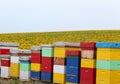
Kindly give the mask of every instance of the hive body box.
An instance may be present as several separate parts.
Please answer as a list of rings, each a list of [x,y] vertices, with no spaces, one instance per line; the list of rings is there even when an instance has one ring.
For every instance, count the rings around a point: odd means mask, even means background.
[[[111,70],[101,69],[97,69],[97,77],[96,84],[119,84],[120,82],[120,73],[119,75],[120,71],[120,70]]]
[[[74,50],[67,50],[66,53],[67,57],[66,62],[66,81],[68,84],[68,82],[70,83],[74,83],[79,84],[80,80],[79,82],[80,77],[79,79],[80,75],[80,63],[81,55],[80,51]]]
[[[4,78],[9,78],[9,67],[1,66],[1,77]]]
[[[10,71],[10,76],[13,77],[19,77],[19,57],[17,56],[11,56],[11,60]]]
[[[52,80],[53,78],[53,52],[54,54],[53,46],[51,44],[47,45],[43,44],[45,45],[41,45],[42,49],[42,55],[41,68],[41,81],[50,82],[54,81]]]
[[[96,43],[97,49],[97,66],[96,64],[97,68],[97,71],[96,84],[118,84],[120,83],[119,74],[120,68],[119,63],[120,65],[120,60],[118,59],[120,59],[119,55],[120,51],[119,53],[120,49],[120,43],[112,42],[98,42]]]
[[[90,68],[96,68],[96,60],[94,59],[81,59],[81,67]]]
[[[96,60],[95,62],[96,58],[96,46],[95,42],[80,42],[81,50],[81,55],[82,59],[81,60],[81,65],[80,63],[81,67],[80,72],[81,72],[80,77],[80,84],[95,84],[96,82]]]
[[[102,60],[120,60],[120,49],[118,48],[97,48],[97,59]]]
[[[30,61],[31,51],[29,50],[19,50],[20,62],[20,71],[19,75],[20,73],[19,77],[21,81],[29,81],[30,79]]]
[[[31,55],[31,79],[34,80],[40,80],[41,76],[41,55],[42,57],[41,52],[41,47],[39,46],[33,46],[31,49],[32,54]]]

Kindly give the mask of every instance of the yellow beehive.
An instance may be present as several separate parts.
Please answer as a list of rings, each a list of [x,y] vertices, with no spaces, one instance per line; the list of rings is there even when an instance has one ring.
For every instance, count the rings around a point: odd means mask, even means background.
[[[19,64],[15,63],[11,63],[10,68],[10,76],[13,77],[19,77]]]
[[[120,84],[120,79],[111,79],[113,80],[105,79],[100,79],[98,80],[97,78],[96,83],[97,84]]]
[[[108,48],[98,48],[97,51],[97,59],[100,60],[120,60],[120,49]]]
[[[107,70],[101,69],[97,69],[96,82],[96,84],[119,84],[120,82],[120,70]]]
[[[96,60],[92,59],[81,59],[81,67],[90,68],[96,68]]]
[[[41,65],[37,63],[31,63],[31,70],[34,71],[40,71],[41,69]]]
[[[54,47],[54,57],[58,57],[65,58],[66,57],[65,52],[66,52],[65,47]]]
[[[53,82],[56,83],[61,84],[65,84],[65,74],[53,73]]]

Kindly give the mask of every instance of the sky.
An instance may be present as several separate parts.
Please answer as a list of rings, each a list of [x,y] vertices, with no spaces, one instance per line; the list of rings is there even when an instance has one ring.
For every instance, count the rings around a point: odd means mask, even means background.
[[[0,0],[0,33],[4,33],[23,32],[40,32],[63,31],[82,30],[103,30],[101,29],[108,30],[113,30],[119,29],[120,31],[120,0]]]

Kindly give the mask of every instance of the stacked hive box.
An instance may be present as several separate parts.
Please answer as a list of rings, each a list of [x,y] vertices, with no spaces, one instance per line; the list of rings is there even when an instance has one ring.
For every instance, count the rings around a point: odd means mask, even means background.
[[[95,84],[96,82],[96,63],[95,58],[96,60],[96,53],[95,55],[96,51],[95,43],[93,42],[81,42],[80,44],[81,50],[82,48],[81,53],[81,58],[82,56],[81,63],[81,67],[80,72],[81,70],[80,74],[81,72],[80,77],[80,84]]]
[[[20,73],[19,77],[20,75],[20,80],[23,81],[29,81],[30,79],[30,63],[31,51],[29,50],[19,50],[18,54],[20,57],[20,71],[19,75]]]
[[[31,49],[32,54],[31,55],[31,79],[34,80],[39,80],[41,77],[41,47],[39,46],[33,46]]]
[[[16,47],[10,50],[11,55],[10,60],[10,64],[11,62],[10,67],[10,77],[14,78],[18,78],[19,76],[19,61],[18,50],[18,46],[16,46]]]
[[[65,70],[66,66],[65,68],[66,64],[65,62],[66,58],[66,53],[65,55],[66,49],[65,48],[66,42],[58,42],[54,43],[54,61],[53,74],[53,81],[54,83],[65,84],[66,80],[65,79]]]
[[[120,82],[120,43],[110,42],[98,42],[97,44],[96,42],[97,52],[97,75],[96,84],[119,84]]]
[[[9,74],[10,64],[10,59],[8,58],[2,58],[1,63],[1,77],[4,78],[9,78]]]
[[[0,65],[1,63],[0,70],[0,74],[1,72],[0,76],[4,78],[9,78],[9,70],[10,64],[9,60],[10,56],[10,47],[9,49],[10,44],[1,42],[0,45],[0,60],[1,58],[0,62],[1,60]],[[4,58],[5,58],[5,59],[4,60]]]
[[[71,84],[69,83],[74,84],[79,84],[79,79],[80,75],[79,77],[80,73],[80,57],[81,59],[80,55],[81,55],[80,51],[76,50],[66,50],[67,59],[66,60],[66,80],[67,84]]]
[[[41,69],[41,81],[50,82],[52,82],[53,76],[53,49],[52,45],[44,45],[40,46],[42,47],[42,56]]]
[[[3,43],[4,42],[0,43],[0,57],[2,57],[1,64],[1,77],[5,78],[9,78],[9,74],[10,64],[10,51],[13,51],[11,50],[16,49],[17,46],[18,48],[18,44],[16,43],[9,43],[5,42]]]

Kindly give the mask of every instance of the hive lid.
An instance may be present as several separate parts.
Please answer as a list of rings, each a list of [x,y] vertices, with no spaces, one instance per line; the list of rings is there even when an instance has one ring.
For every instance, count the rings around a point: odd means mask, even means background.
[[[32,45],[31,50],[41,50],[41,46],[33,46]]]
[[[31,56],[22,56],[18,59],[25,61],[30,60]]]
[[[18,47],[20,45],[18,43],[6,42],[0,42],[0,46],[13,47]]]
[[[120,42],[97,42],[96,45],[97,48],[120,48]]]
[[[80,42],[80,47],[83,48],[90,47],[88,48],[92,47],[90,48],[96,48],[96,43],[94,42]]]
[[[67,43],[68,44],[70,42],[54,42],[53,45],[56,46],[61,47],[65,47]]]
[[[10,49],[10,53],[18,54],[16,53],[18,53],[18,49]]]
[[[41,45],[42,49],[44,47],[50,48],[53,47],[53,44],[43,44]]]
[[[10,60],[10,57],[5,57],[3,58],[1,59],[3,60]]]
[[[80,47],[80,43],[78,42],[68,42],[67,41],[66,46],[71,47]]]
[[[18,53],[27,53],[27,54],[32,52],[30,51],[32,50],[19,50]]]

